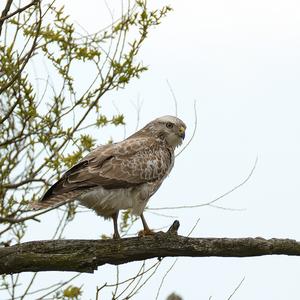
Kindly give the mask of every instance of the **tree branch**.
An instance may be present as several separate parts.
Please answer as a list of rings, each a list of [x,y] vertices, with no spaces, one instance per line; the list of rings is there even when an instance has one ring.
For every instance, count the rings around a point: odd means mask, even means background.
[[[267,255],[287,255],[300,256],[300,242],[289,239],[271,239],[267,240],[262,238],[191,238],[177,235],[177,230],[179,226],[179,222],[175,221],[167,233],[158,233],[152,236],[128,238],[119,240],[59,240],[37,241],[29,242],[9,247],[0,248],[0,274],[7,274],[24,272],[49,271],[65,271],[88,272],[92,273],[99,266],[106,264],[110,264],[117,265],[134,261],[138,261],[157,257],[158,258],[170,256],[175,257],[179,256],[192,257],[249,257]]]
[[[39,35],[41,28],[42,22],[42,18],[41,3],[38,1],[34,2],[35,3],[39,3],[38,8],[39,15],[39,19],[36,24],[36,31],[35,36],[32,43],[31,47],[28,52],[21,60],[22,61],[23,59],[23,63],[20,68],[10,81],[8,81],[5,85],[0,88],[0,95],[8,89],[17,79],[22,73],[30,59],[33,55],[36,49],[38,42]]]
[[[2,28],[3,24],[6,17],[9,11],[12,4],[13,0],[8,0],[6,3],[6,5],[4,9],[1,14],[0,23],[0,34],[1,36]]]
[[[0,25],[2,25],[4,21],[19,13],[20,13],[29,8],[38,2],[40,0],[33,0],[32,2],[28,4],[23,7],[16,9],[13,13],[9,14],[6,13],[8,13],[8,9],[7,12],[5,7],[5,9],[2,13],[0,20]],[[7,3],[7,7],[10,2],[10,6],[12,2],[12,0],[9,0]]]

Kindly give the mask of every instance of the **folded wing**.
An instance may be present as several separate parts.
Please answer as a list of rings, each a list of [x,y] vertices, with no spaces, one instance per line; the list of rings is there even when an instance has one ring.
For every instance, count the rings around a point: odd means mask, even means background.
[[[59,203],[74,199],[86,190],[99,186],[101,186],[106,189],[114,189],[134,187],[147,182],[151,182],[164,177],[171,165],[171,155],[166,148],[162,148],[155,139],[143,138],[138,138],[133,140],[126,140],[120,143],[107,145],[98,147],[70,169],[46,192],[41,201],[36,204],[35,207],[42,208],[55,205]]]

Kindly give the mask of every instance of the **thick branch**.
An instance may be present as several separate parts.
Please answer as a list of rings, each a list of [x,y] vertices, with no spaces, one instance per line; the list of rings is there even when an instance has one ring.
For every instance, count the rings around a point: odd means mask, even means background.
[[[129,238],[118,240],[60,240],[38,241],[29,242],[9,247],[0,248],[0,274],[6,274],[30,271],[64,271],[93,272],[99,266],[106,264],[111,264],[115,265],[158,257],[176,256],[197,257],[247,257],[278,254],[300,256],[300,242],[289,239],[271,239],[267,240],[262,238],[191,238],[177,235],[176,231],[179,225],[179,221],[175,221],[168,233],[159,233],[152,236]]]

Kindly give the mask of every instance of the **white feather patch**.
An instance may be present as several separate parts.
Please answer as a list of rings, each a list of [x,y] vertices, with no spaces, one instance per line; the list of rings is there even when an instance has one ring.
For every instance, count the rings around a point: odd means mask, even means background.
[[[79,197],[81,204],[89,208],[94,210],[98,215],[108,218],[118,211],[124,209],[132,209],[132,214],[137,215],[141,215],[148,201],[149,196],[149,192],[147,190],[147,185],[136,188],[129,188],[113,189],[109,190],[101,187],[98,187],[87,192],[83,194]]]

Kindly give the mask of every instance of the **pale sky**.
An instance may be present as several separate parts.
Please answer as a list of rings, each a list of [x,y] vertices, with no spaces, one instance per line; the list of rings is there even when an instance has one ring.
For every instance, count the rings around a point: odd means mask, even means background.
[[[104,106],[107,111],[115,109],[111,103],[112,99],[120,111],[124,111],[127,122],[127,135],[136,129],[136,112],[131,102],[143,101],[140,127],[152,119],[165,114],[174,114],[174,105],[167,81],[171,84],[178,102],[178,116],[187,123],[187,141],[192,134],[194,123],[193,100],[197,101],[198,124],[196,134],[191,144],[178,158],[171,174],[150,202],[150,207],[178,206],[205,203],[224,193],[242,181],[249,173],[258,155],[258,164],[250,181],[238,190],[216,203],[224,208],[243,209],[239,212],[206,207],[180,210],[164,210],[159,212],[175,217],[167,218],[146,213],[148,223],[156,228],[168,226],[177,218],[182,223],[178,234],[187,235],[200,217],[199,224],[191,235],[195,237],[240,237],[291,238],[300,240],[300,189],[299,185],[300,165],[300,122],[299,118],[300,104],[300,1],[259,0],[247,1],[219,0],[205,1],[201,0],[183,1],[176,0],[168,3],[163,1],[152,1],[151,5],[159,7],[163,4],[170,4],[174,10],[150,35],[140,54],[140,59],[151,69],[139,79],[134,81],[125,89],[106,97]],[[241,280],[245,277],[243,284],[232,299],[273,299],[299,299],[300,258],[295,257],[273,256],[252,258],[180,258],[165,279],[158,298],[164,300],[173,290],[186,300],[207,299],[227,299]],[[101,1],[83,1],[60,0],[72,18],[90,32],[96,31],[109,23],[108,13]],[[108,234],[112,233],[112,224],[91,213],[79,215],[67,231],[66,238],[96,238],[103,233]],[[84,285],[84,299],[94,299],[96,287],[115,280],[116,266],[103,266],[93,274],[80,277],[75,283]],[[155,299],[161,279],[173,262],[174,258],[165,258],[154,276],[134,299]],[[120,274],[124,279],[138,270],[140,262],[120,266]],[[44,273],[39,275],[44,285],[55,274],[56,278],[68,278],[69,273]],[[43,230],[37,230],[31,239],[43,239]],[[102,299],[109,299],[111,294],[105,291]],[[120,132],[116,138],[121,139],[124,132]],[[138,221],[136,231],[142,227]]]

